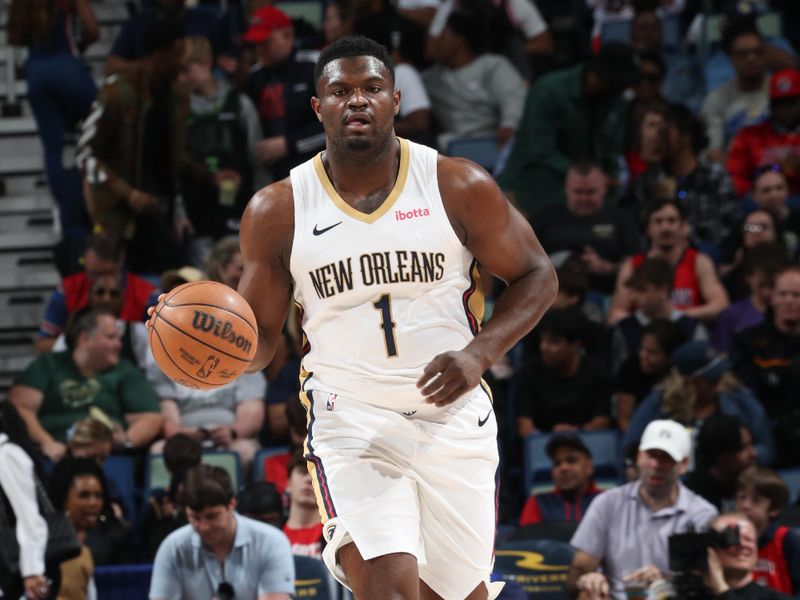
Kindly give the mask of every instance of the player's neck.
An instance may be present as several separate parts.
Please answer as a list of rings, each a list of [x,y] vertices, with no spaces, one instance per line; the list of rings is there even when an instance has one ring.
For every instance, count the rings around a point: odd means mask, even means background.
[[[369,153],[353,152],[329,146],[323,157],[323,165],[332,184],[343,200],[355,208],[362,210],[356,204],[377,190],[391,191],[398,176],[400,156],[399,140],[393,135],[385,147]]]

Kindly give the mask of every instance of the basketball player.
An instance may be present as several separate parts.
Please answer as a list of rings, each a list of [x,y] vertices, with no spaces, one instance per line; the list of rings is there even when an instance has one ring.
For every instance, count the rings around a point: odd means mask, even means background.
[[[554,271],[526,220],[510,206],[488,173],[468,161],[438,156],[434,150],[397,138],[392,127],[400,102],[391,61],[383,47],[362,37],[345,37],[325,48],[315,69],[316,93],[311,105],[326,132],[326,150],[254,196],[245,213],[240,232],[244,271],[238,290],[252,306],[259,324],[258,350],[250,370],[262,370],[272,359],[291,300],[299,304],[305,340],[301,396],[309,416],[305,452],[325,526],[325,562],[337,578],[352,589],[357,599],[488,599],[495,523],[496,426],[488,389],[480,375],[530,330],[553,300],[557,286]],[[486,327],[478,330],[484,313],[477,263],[508,283]]]

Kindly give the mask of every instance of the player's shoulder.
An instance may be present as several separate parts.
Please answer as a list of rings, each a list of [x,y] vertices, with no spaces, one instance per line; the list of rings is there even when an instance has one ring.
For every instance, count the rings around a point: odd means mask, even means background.
[[[453,192],[459,194],[469,190],[498,189],[494,179],[485,169],[474,162],[465,158],[444,156],[439,154],[437,160],[437,176],[442,193]]]
[[[293,187],[289,176],[262,188],[254,194],[247,206],[245,216],[254,219],[267,218],[271,219],[282,214],[291,214],[293,207]]]

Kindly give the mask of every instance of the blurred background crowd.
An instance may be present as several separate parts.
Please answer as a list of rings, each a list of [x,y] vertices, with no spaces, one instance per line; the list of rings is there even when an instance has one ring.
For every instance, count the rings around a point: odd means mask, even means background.
[[[690,446],[678,480],[722,512],[737,509],[754,522],[760,549],[774,543],[776,518],[794,526],[800,481],[800,311],[800,5],[790,0],[385,0],[138,0],[125,3],[126,17],[106,40],[95,12],[114,0],[8,0],[4,32],[41,142],[45,179],[56,213],[58,282],[42,309],[32,351],[1,403],[7,437],[23,441],[58,510],[67,511],[86,551],[62,566],[62,581],[84,581],[70,598],[86,597],[94,567],[152,562],[164,537],[188,521],[181,492],[187,472],[203,461],[227,472],[241,512],[283,528],[295,554],[318,558],[324,543],[309,476],[300,455],[307,423],[297,396],[302,333],[292,313],[273,364],[218,391],[202,392],[177,386],[160,372],[149,351],[143,316],[156,297],[182,283],[210,279],[236,288],[243,267],[236,233],[251,194],[325,148],[324,132],[310,108],[315,60],[321,47],[348,33],[374,38],[391,51],[402,101],[395,127],[399,136],[474,160],[492,173],[513,203],[526,215],[556,267],[561,291],[540,325],[485,375],[494,391],[502,457],[498,540],[523,535],[567,541],[596,495],[641,478],[640,441],[650,422],[670,419],[689,432]],[[781,548],[789,576],[774,588],[800,596],[800,544],[791,528]],[[87,69],[84,57],[93,44],[106,42],[102,76]],[[488,315],[503,283],[483,273]],[[528,583],[530,593],[567,582],[566,569],[557,580]],[[559,526],[536,534],[536,527],[551,522]]]

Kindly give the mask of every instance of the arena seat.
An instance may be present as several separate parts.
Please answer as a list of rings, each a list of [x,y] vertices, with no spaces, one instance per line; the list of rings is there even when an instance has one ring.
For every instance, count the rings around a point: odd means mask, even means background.
[[[493,136],[482,136],[478,137],[465,137],[453,139],[448,143],[445,154],[449,156],[461,157],[469,159],[483,167],[491,173],[496,165],[500,152],[495,139]]]
[[[784,481],[789,489],[789,504],[795,504],[798,500],[798,496],[800,493],[800,468],[788,468],[776,471]]]
[[[152,564],[137,564],[135,565],[103,566],[96,567],[94,571],[94,578],[98,600],[143,600],[149,597],[149,590],[152,573]]]
[[[295,577],[295,598],[312,598],[320,600],[334,600],[333,587],[330,574],[322,561],[311,557],[294,555]]]
[[[111,455],[104,462],[102,466],[105,476],[114,485],[121,496],[128,520],[133,523],[137,522],[137,514],[136,510],[137,502],[133,460],[130,456]]]
[[[522,587],[531,599],[544,600],[560,600],[569,598],[565,591],[567,578],[574,551],[567,543],[551,540],[538,539],[508,542],[495,548],[495,560],[492,580],[516,582]]]
[[[238,452],[221,450],[219,451],[204,451],[202,455],[202,463],[220,467],[226,470],[230,476],[235,491],[239,490],[243,484],[240,460]],[[163,455],[149,455],[147,462],[145,477],[144,496],[145,501],[154,489],[166,489],[169,485],[171,478],[164,461]]]

